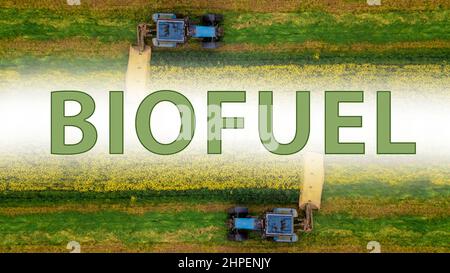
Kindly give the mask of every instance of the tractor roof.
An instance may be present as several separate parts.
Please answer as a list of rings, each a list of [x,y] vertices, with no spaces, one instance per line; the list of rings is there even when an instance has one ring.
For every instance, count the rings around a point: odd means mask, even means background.
[[[266,214],[266,234],[269,235],[289,235],[294,233],[294,220],[292,215],[284,214],[279,214],[270,213]]]
[[[157,21],[157,39],[161,41],[170,42],[184,42],[185,40],[185,21],[182,19],[161,19]]]

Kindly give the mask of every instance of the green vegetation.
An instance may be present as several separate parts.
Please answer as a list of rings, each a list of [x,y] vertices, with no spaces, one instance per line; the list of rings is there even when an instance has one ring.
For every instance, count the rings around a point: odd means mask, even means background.
[[[336,44],[350,44],[360,42],[379,43],[421,41],[427,41],[437,39],[446,40],[450,39],[449,29],[450,17],[449,10],[438,10],[429,12],[397,12],[356,14],[335,15],[323,12],[310,12],[279,14],[255,13],[242,14],[238,13],[225,13],[226,43],[280,44],[293,43],[302,43],[308,41],[321,41]],[[84,38],[96,38],[103,42],[134,41],[136,24],[140,21],[146,21],[150,19],[134,13],[126,14],[102,13],[86,11],[80,12],[37,10],[0,9],[0,35],[3,39],[22,38],[40,40],[50,40],[79,37]]]
[[[136,24],[141,18],[114,16],[110,14],[97,15],[90,12],[72,12],[56,11],[52,12],[42,9],[34,10],[36,9],[21,10],[13,9],[0,9],[0,36],[3,39],[8,39],[20,37],[33,40],[50,40],[79,37],[88,38],[97,38],[104,42],[110,43],[125,40],[131,41],[135,38]]]
[[[309,41],[320,41],[334,44],[373,43],[385,43],[419,41],[427,41],[437,39],[449,40],[450,36],[449,32],[450,14],[448,10],[430,12],[414,13],[403,13],[357,14],[334,15],[322,12],[308,12],[296,14],[229,14],[226,21],[231,27],[227,29],[226,42],[231,43],[244,42],[258,44],[265,44],[274,43],[278,44],[295,43],[301,43]]]
[[[127,245],[136,244],[143,246],[149,246],[153,244],[166,241],[179,242],[194,240],[198,242],[206,242],[220,235],[213,226],[223,222],[223,215],[219,213],[203,214],[189,211],[178,213],[147,213],[141,216],[117,212],[104,211],[96,213],[79,213],[75,212],[27,215],[12,217],[0,216],[1,229],[0,234],[2,242],[0,248],[4,251],[33,246],[65,245],[70,240],[77,240],[83,245],[104,245],[104,248],[110,247],[110,251],[114,251],[114,244],[118,243]],[[209,227],[210,232],[198,233]]]
[[[287,63],[335,63],[339,62],[374,63],[433,63],[448,60],[450,33],[450,14],[446,8],[425,11],[350,12],[336,14],[322,11],[308,11],[292,13],[238,13],[230,11],[224,13],[226,34],[223,48],[216,52],[198,52],[198,45],[193,43],[180,51],[155,54],[154,65],[170,64],[179,65],[182,58],[187,65],[228,64],[233,65]],[[10,65],[17,61],[26,62],[30,55],[39,58],[49,55],[83,57],[89,58],[101,55],[107,59],[126,59],[127,43],[134,43],[136,23],[148,20],[152,11],[120,10],[66,10],[2,8],[0,12],[0,54],[2,58],[1,66]],[[60,43],[68,50],[53,50],[53,43]],[[102,47],[101,52],[92,51],[92,45],[90,41],[95,41],[97,47]],[[108,45],[115,45],[112,49],[108,49]]]
[[[26,162],[13,156],[5,157],[0,163],[0,169],[8,169],[1,178],[0,209],[0,251],[45,251],[66,252],[65,245],[72,239],[81,243],[83,252],[117,251],[275,251],[347,251],[364,252],[368,241],[375,240],[381,242],[383,251],[411,251],[448,252],[450,191],[448,172],[445,164],[423,166],[413,165],[396,166],[394,172],[388,162],[370,165],[350,161],[343,165],[330,160],[326,166],[327,172],[323,195],[323,208],[315,217],[315,229],[313,233],[301,235],[301,240],[294,245],[276,244],[262,240],[255,234],[251,240],[241,244],[226,241],[226,209],[236,204],[247,204],[256,215],[274,206],[296,207],[302,170],[298,166],[300,162],[292,160],[273,162],[269,160],[257,160],[252,164],[241,164],[237,161],[208,160],[204,157],[187,159],[183,156],[177,159],[157,157],[138,158],[128,155],[128,160],[120,161],[95,157],[45,160],[28,158]],[[142,190],[127,190],[122,187],[142,188]],[[225,175],[228,169],[235,170]]]
[[[383,251],[449,252],[450,231],[450,175],[448,162],[402,167],[351,162],[345,166],[327,161],[322,210],[315,217],[314,233],[302,234],[299,242],[292,245],[276,244],[255,238],[240,245],[226,240],[226,208],[239,203],[251,205],[251,212],[260,213],[273,205],[296,207],[302,173],[299,162],[290,159],[285,162],[258,161],[253,158],[235,162],[196,158],[180,160],[158,158],[123,160],[91,158],[86,159],[11,157],[4,154],[0,159],[0,252],[9,251],[67,252],[66,244],[73,240],[80,242],[83,252],[108,251],[272,251],[276,252],[325,251],[343,251],[366,252],[367,241],[380,241]],[[52,85],[57,78],[63,77],[69,82],[81,83],[92,78],[119,86],[123,84],[127,61],[129,44],[134,42],[136,23],[150,20],[151,13],[164,10],[196,15],[211,11],[225,14],[225,39],[223,47],[215,51],[203,51],[196,42],[174,50],[155,50],[152,59],[152,79],[156,81],[170,78],[174,83],[179,75],[191,76],[205,73],[220,78],[228,73],[237,81],[246,82],[250,71],[261,79],[274,78],[300,84],[304,76],[327,75],[341,82],[355,80],[370,81],[376,78],[388,82],[393,78],[402,83],[412,81],[445,83],[450,53],[450,6],[447,0],[421,1],[384,0],[381,7],[368,7],[365,0],[346,1],[322,0],[289,1],[261,0],[257,6],[251,0],[181,1],[113,0],[98,1],[82,0],[82,7],[68,7],[64,0],[9,0],[0,2],[0,85],[19,90],[22,85],[36,87],[38,79]],[[404,68],[409,64],[420,64],[414,67]],[[225,73],[219,70],[227,65]]]
[[[212,66],[216,67],[229,65],[250,66],[257,64],[260,65],[294,64],[298,65],[309,64],[323,64],[352,63],[361,64],[365,63],[402,65],[405,64],[432,64],[436,63],[440,64],[450,56],[450,48],[444,48],[442,49],[403,49],[390,52],[377,53],[372,51],[355,52],[347,51],[337,54],[336,53],[311,49],[295,52],[281,52],[273,53],[260,51],[252,52],[211,52],[189,51],[177,52],[173,51],[159,52],[152,59],[152,65],[157,66],[177,66],[188,67],[197,66],[199,67]]]
[[[415,216],[387,217],[373,219],[352,217],[346,214],[317,215],[315,231],[309,234],[303,234],[299,242],[289,246],[262,241],[254,235],[254,239],[238,245],[226,240],[225,212],[202,212],[186,210],[181,212],[147,212],[138,215],[115,211],[85,212],[65,212],[8,216],[0,215],[0,251],[14,251],[26,249],[43,248],[64,252],[66,243],[72,240],[80,242],[83,251],[159,251],[163,250],[180,251],[196,251],[206,249],[213,252],[218,248],[223,251],[287,251],[316,251],[322,249],[334,250],[363,251],[368,241],[376,239],[381,243],[384,251],[419,251],[429,249],[448,251],[448,245],[450,225],[446,218],[427,218]]]
[[[145,202],[169,202],[178,201],[198,203],[202,203],[219,201],[236,203],[257,204],[295,204],[298,200],[299,190],[292,189],[244,188],[242,189],[210,190],[210,189],[187,190],[163,190],[159,191],[151,190],[134,191],[128,190],[113,192],[95,192],[91,191],[83,192],[70,190],[6,191],[0,193],[1,207],[6,206],[29,205],[72,202],[114,202],[127,201],[134,197]],[[409,182],[398,185],[391,185],[375,181],[361,182],[356,181],[355,183],[338,185],[325,184],[323,196],[324,200],[328,198],[340,197],[357,198],[390,198],[391,202],[407,199],[411,198],[415,200],[426,200],[431,198],[450,197],[450,185],[436,185],[427,181]]]
[[[278,53],[260,52],[213,52],[191,51],[160,51],[154,54],[151,62],[153,66],[206,67],[240,66],[269,65],[292,64],[296,65],[315,64],[325,64],[348,63],[363,64],[369,62],[375,64],[397,65],[416,64],[445,64],[446,60],[450,54],[450,49],[439,49],[413,50],[408,49],[374,55],[372,52],[347,52],[337,55],[335,53],[325,52],[320,53],[320,59],[316,59],[314,50],[306,50],[302,52],[282,52]],[[81,72],[85,73],[103,71],[121,71],[125,72],[127,63],[127,54],[125,49],[116,56],[107,58],[92,58],[81,56],[77,57],[57,56],[38,57],[30,56],[24,56],[12,59],[0,59],[0,69],[5,69],[12,68],[19,72],[24,73],[35,72],[38,68],[40,72],[59,70],[65,70],[73,72]]]

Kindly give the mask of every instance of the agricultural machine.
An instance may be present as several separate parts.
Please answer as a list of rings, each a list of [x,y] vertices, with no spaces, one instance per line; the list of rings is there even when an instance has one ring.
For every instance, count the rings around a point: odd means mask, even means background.
[[[269,239],[275,242],[281,242],[292,243],[298,241],[297,231],[308,232],[312,231],[313,227],[313,210],[320,209],[322,191],[324,179],[324,175],[323,156],[319,154],[309,154],[305,156],[304,171],[304,181],[299,200],[299,205],[298,210],[294,208],[276,208],[266,211],[262,215],[256,216],[250,215],[247,207],[233,207],[228,210],[228,239],[234,241],[243,241],[248,239],[249,232],[258,232],[262,238]]]
[[[223,20],[223,16],[219,14],[206,14],[196,19],[192,19],[186,16],[182,16],[171,13],[153,13],[151,23],[140,23],[137,27],[137,45],[130,46],[128,64],[126,78],[126,91],[132,93],[145,93],[146,91],[149,73],[149,65],[151,60],[152,48],[173,48],[186,43],[191,39],[195,39],[200,40],[203,48],[208,49],[213,49],[218,47],[223,36],[223,30],[220,25]]]
[[[190,38],[201,39],[202,47],[208,49],[213,49],[219,47],[219,42],[223,36],[223,29],[220,25],[223,20],[223,16],[219,14],[204,14],[201,18],[194,20],[186,16],[181,16],[171,13],[156,13],[152,15],[153,24],[142,23],[137,26],[137,44],[141,53],[145,48],[147,39],[151,39],[151,45],[154,47],[158,47],[173,48],[183,44],[187,43]]]
[[[248,208],[244,207],[235,207],[228,210],[230,232],[228,234],[228,239],[234,241],[242,241],[248,239],[248,231],[255,231],[260,232],[263,238],[269,238],[276,242],[295,242],[299,239],[295,232],[295,226],[299,225],[298,221],[298,214],[296,209],[288,208],[275,208],[272,210],[266,212],[261,216],[249,216]]]

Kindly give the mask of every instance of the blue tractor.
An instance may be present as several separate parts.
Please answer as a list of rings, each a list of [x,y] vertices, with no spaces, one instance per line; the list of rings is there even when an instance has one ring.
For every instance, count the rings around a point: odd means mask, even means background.
[[[244,207],[233,207],[228,210],[228,239],[234,241],[243,241],[247,239],[249,232],[259,232],[262,237],[278,242],[295,242],[299,239],[295,231],[306,232],[311,232],[313,229],[313,211],[319,210],[321,206],[321,199],[324,180],[324,162],[323,155],[319,153],[307,153],[304,157],[304,176],[298,203],[298,210],[293,208],[275,208],[267,211],[259,216],[253,216],[249,214],[248,208]]]
[[[290,243],[295,242],[299,239],[296,233],[296,228],[300,228],[304,231],[309,231],[312,227],[311,210],[307,208],[304,217],[299,217],[296,209],[290,208],[275,208],[266,212],[260,216],[253,216],[249,215],[248,207],[233,207],[228,210],[228,227],[229,225],[228,239],[234,241],[243,241],[248,239],[249,232],[259,232],[262,238],[269,239],[276,242],[285,242]]]
[[[180,16],[170,13],[154,13],[152,17],[153,24],[142,23],[138,25],[137,32],[137,42],[140,52],[144,50],[147,38],[151,38],[153,48],[154,47],[158,47],[173,48],[186,43],[191,38],[201,39],[202,47],[208,49],[214,49],[218,47],[223,36],[223,29],[220,25],[223,20],[223,16],[219,14],[206,14],[201,17],[200,20],[193,20],[188,17]]]

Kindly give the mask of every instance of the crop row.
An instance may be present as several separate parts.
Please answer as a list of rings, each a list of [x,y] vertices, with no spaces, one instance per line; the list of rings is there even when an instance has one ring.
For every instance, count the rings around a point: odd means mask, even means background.
[[[447,97],[446,87],[450,84],[448,76],[450,66],[443,64],[405,65],[390,65],[356,64],[339,64],[269,65],[201,67],[182,67],[165,65],[151,66],[150,70],[148,90],[153,91],[164,89],[170,89],[189,94],[205,94],[209,90],[240,90],[244,87],[246,91],[267,89],[276,92],[292,92],[298,90],[305,90],[323,92],[331,87],[343,90],[389,90],[402,93],[406,90],[410,94],[409,98],[423,98],[428,100]],[[19,92],[44,92],[40,96],[48,96],[49,90],[63,90],[69,87],[73,89],[100,94],[112,90],[124,90],[126,69],[126,60],[120,61],[89,60],[85,63],[74,60],[68,63],[60,60],[55,63],[45,63],[39,62],[33,65],[18,64],[14,67],[5,67],[0,70],[0,76],[3,80],[0,84],[0,92],[10,91]]]
[[[302,162],[298,160],[255,160],[251,163],[244,163],[240,160],[216,160],[203,156],[186,158],[176,160],[153,157],[147,158],[130,158],[122,160],[93,157],[85,159],[22,160],[9,157],[0,160],[0,191],[5,199],[42,197],[51,199],[66,198],[78,199],[84,196],[88,199],[128,198],[135,196],[142,198],[194,198],[242,201],[256,199],[276,202],[286,200],[295,202],[302,179]],[[330,162],[326,164],[325,196],[379,196],[414,197],[447,196],[450,190],[450,171],[446,165],[431,165],[423,168],[418,164],[400,164],[393,167],[388,164],[367,164]]]
[[[227,44],[243,43],[260,44],[266,45],[274,43],[280,45],[313,41],[320,41],[335,44],[348,44],[363,42],[378,44],[400,42],[443,40],[448,40],[449,10],[442,10],[415,12],[393,12],[357,14],[349,13],[337,15],[320,11],[295,13],[276,14],[240,13],[225,13],[224,27],[227,31],[224,40]],[[140,22],[149,20],[149,15],[144,16],[131,13],[126,16],[120,15],[95,13],[90,11],[80,12],[53,11],[34,9],[21,10],[4,8],[0,10],[0,37],[3,39],[22,38],[30,40],[54,40],[68,38],[83,38],[98,39],[103,42],[112,43],[120,41],[134,41],[136,24]]]

